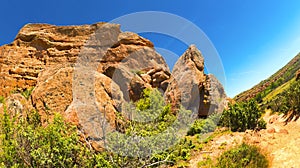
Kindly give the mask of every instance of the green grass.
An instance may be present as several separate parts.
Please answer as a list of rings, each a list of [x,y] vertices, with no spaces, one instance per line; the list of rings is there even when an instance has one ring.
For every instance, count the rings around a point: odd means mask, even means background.
[[[285,90],[289,88],[291,84],[295,81],[295,78],[293,78],[293,79],[285,83],[274,90],[265,96],[263,99],[264,103],[266,101],[268,101],[272,100],[275,96],[281,93]]]

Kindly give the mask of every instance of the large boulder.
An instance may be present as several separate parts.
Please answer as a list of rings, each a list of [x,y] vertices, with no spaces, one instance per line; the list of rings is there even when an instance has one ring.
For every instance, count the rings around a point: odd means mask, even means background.
[[[214,112],[222,112],[224,108],[227,104],[226,95],[223,87],[219,81],[212,75],[206,75],[204,72],[204,59],[200,51],[196,47],[195,45],[191,45],[185,52],[178,60],[174,66],[171,77],[169,85],[165,94],[167,101],[172,104],[173,109],[178,109],[181,105],[187,109],[193,111],[197,116],[201,117],[205,117]]]
[[[12,116],[16,117],[18,119],[21,117],[26,117],[27,114],[33,110],[34,110],[33,106],[31,104],[31,100],[26,98],[21,94],[19,93],[15,93],[17,94],[12,94],[5,98],[3,102],[0,102],[0,114],[4,114],[4,108],[8,114],[9,113]]]
[[[214,113],[222,113],[225,108],[227,108],[229,102],[229,98],[227,96],[223,87],[223,86],[214,75],[210,74],[208,74],[207,77],[207,82],[206,82],[208,86],[208,95],[207,101],[208,101],[210,105],[208,113],[209,114],[216,112]]]
[[[116,114],[122,110],[122,103],[124,103],[124,98],[127,101],[140,99],[141,95],[143,89],[155,87],[165,90],[167,86],[163,82],[169,78],[170,74],[168,67],[161,55],[155,52],[153,48],[153,44],[148,40],[141,37],[136,34],[128,32],[120,32],[120,25],[110,24],[106,24],[103,29],[104,33],[95,29],[95,35],[88,31],[82,35],[91,36],[83,39],[86,43],[77,43],[76,48],[81,49],[72,54],[65,56],[58,52],[51,52],[51,56],[60,58],[69,57],[70,59],[57,60],[43,65],[35,75],[34,84],[35,87],[31,96],[33,106],[39,112],[43,123],[51,119],[54,113],[60,113],[70,122],[77,125],[82,134],[93,144],[94,148],[99,149],[102,145],[103,133],[109,129],[115,129],[117,122]],[[47,50],[47,54],[42,56],[47,57],[48,51],[54,51],[57,46],[45,42],[41,51]],[[22,36],[22,40],[32,41]],[[103,35],[99,40],[95,37]],[[76,32],[74,36],[79,35]],[[49,26],[53,29],[57,28]],[[65,48],[68,50],[73,48]]]
[[[103,132],[99,118],[103,117],[102,113],[105,113],[105,118],[111,128],[115,128],[116,121],[117,107],[121,106],[123,96],[117,84],[116,84],[108,77],[100,73],[95,73],[95,83],[94,88],[93,103],[87,103],[83,106],[78,105],[76,101],[74,101],[74,91],[80,94],[75,96],[85,96],[86,92],[85,90],[73,90],[74,80],[73,82],[74,66],[70,65],[62,65],[45,69],[39,76],[36,87],[34,89],[31,97],[33,106],[37,109],[41,116],[42,122],[45,122],[51,118],[55,112],[60,113],[64,116],[67,121],[72,123],[78,127],[87,138],[91,140],[95,144],[94,140],[103,135],[98,132]],[[90,105],[95,105],[95,107]]]
[[[185,52],[177,61],[173,68],[172,75],[172,79],[170,79],[170,83],[165,94],[167,99],[173,106],[173,108],[178,108],[180,104],[187,109],[200,114],[199,109],[200,105],[203,105],[204,99],[206,94],[205,86],[206,76],[204,73],[204,59],[199,50],[195,47],[197,46],[191,45]]]

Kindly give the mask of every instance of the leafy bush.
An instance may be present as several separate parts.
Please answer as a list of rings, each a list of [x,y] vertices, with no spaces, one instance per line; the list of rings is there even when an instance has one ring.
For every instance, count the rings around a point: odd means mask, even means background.
[[[285,114],[291,112],[296,115],[300,115],[300,81],[296,81],[292,83],[289,88],[278,95],[271,101],[270,105],[273,111],[274,110],[279,111],[284,113]]]
[[[123,123],[122,127],[124,127],[126,135],[150,136],[160,133],[165,130],[176,120],[176,116],[171,113],[171,109],[169,104],[165,104],[162,94],[156,89],[145,89],[143,92],[143,98],[135,103],[131,102],[125,105],[123,112],[119,114],[119,118]]]
[[[38,113],[34,111],[29,113],[26,118],[16,118],[9,115],[4,106],[4,113],[0,117],[0,165],[7,167],[92,167],[96,166],[103,167],[112,167],[109,163],[104,161],[109,159],[103,154],[94,153],[80,142],[75,127],[65,123],[60,115],[55,116],[53,121],[48,123],[47,126],[41,126],[40,117]]]
[[[12,116],[4,110],[4,114],[0,114],[0,166],[7,167],[144,167],[155,167],[161,165],[172,165],[186,161],[190,158],[190,151],[197,148],[198,141],[196,137],[185,137],[178,140],[177,133],[177,128],[187,124],[186,117],[191,116],[191,111],[181,108],[175,113],[171,111],[170,105],[164,103],[163,95],[156,89],[151,90],[147,89],[144,92],[143,98],[135,103],[129,103],[127,108],[125,108],[125,117],[123,112],[117,115],[122,125],[122,134],[129,136],[134,135],[142,137],[154,137],[147,143],[140,141],[134,144],[129,144],[123,139],[117,136],[112,135],[106,138],[112,138],[113,142],[119,142],[115,145],[129,146],[136,149],[144,148],[145,149],[156,145],[161,149],[165,149],[152,154],[151,156],[145,156],[141,154],[133,156],[129,156],[124,153],[112,153],[105,151],[98,153],[89,148],[86,144],[80,141],[77,132],[77,128],[65,122],[59,114],[55,115],[54,119],[43,125],[42,126],[40,116],[37,111],[24,112],[23,118]],[[208,120],[198,120],[192,129],[194,134],[201,133],[213,130],[218,119],[214,114]],[[170,144],[172,141],[176,142],[167,148],[166,142]],[[168,133],[158,136],[154,136],[166,131]]]
[[[195,120],[195,121],[189,130],[187,134],[188,135],[192,136],[196,134],[200,134],[212,132],[216,129],[218,121],[219,121],[220,115],[221,114],[211,114],[208,118],[204,119],[199,119]]]
[[[141,167],[146,165],[157,166],[161,164],[174,164],[180,160],[187,160],[190,155],[190,150],[194,147],[193,143],[185,138],[181,140],[177,137],[178,132],[176,132],[179,127],[186,124],[185,118],[191,114],[191,112],[182,108],[178,110],[177,115],[171,111],[170,105],[165,103],[163,96],[157,89],[145,89],[143,92],[143,98],[135,103],[128,103],[120,114],[118,114],[118,118],[121,120],[119,125],[125,134],[123,135],[116,133],[109,134],[107,138],[109,142],[109,148],[113,149],[119,153],[117,164],[120,167],[125,167],[129,165],[132,167]],[[138,143],[127,137],[138,137],[139,139]],[[143,157],[148,154],[150,149],[154,152],[152,156]],[[120,157],[123,156],[128,156],[127,151],[130,151],[129,156],[134,153],[134,157]],[[118,149],[121,145],[122,149]],[[180,121],[175,119],[180,118]]]
[[[243,144],[235,148],[229,150],[225,152],[218,158],[218,162],[216,166],[218,168],[267,168],[268,166],[268,161],[266,157],[262,154],[260,152],[258,148],[254,146],[248,145],[244,143]]]
[[[272,112],[279,112],[285,114],[286,118],[285,122],[288,122],[294,119],[294,117],[298,118],[300,115],[300,96],[299,98],[300,92],[300,81],[297,81],[293,79],[294,80],[289,81],[289,85],[286,85],[282,92],[273,97],[272,98],[272,99],[265,103],[264,107],[272,110]]]
[[[230,128],[233,131],[244,131],[247,129],[262,129],[266,127],[266,122],[262,119],[260,119],[263,113],[261,111],[258,105],[254,100],[250,100],[249,102],[243,103],[237,103],[229,106],[228,110],[224,110],[221,117],[220,121],[220,125],[226,127]]]

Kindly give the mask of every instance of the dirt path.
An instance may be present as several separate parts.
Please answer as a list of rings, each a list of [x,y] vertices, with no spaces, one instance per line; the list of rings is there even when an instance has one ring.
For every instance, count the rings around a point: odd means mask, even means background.
[[[223,152],[231,148],[240,144],[244,141],[248,143],[256,145],[260,147],[263,152],[267,154],[270,161],[271,167],[276,168],[300,168],[300,120],[290,122],[285,125],[285,120],[282,115],[271,115],[270,116],[268,112],[264,117],[267,122],[267,129],[256,132],[252,131],[249,131],[237,133],[233,133],[222,135],[216,137],[211,141],[206,146],[202,151],[193,153],[192,159],[190,161],[190,167],[194,168],[198,166],[199,161],[203,161],[207,158],[211,158],[213,160],[219,156]]]
[[[274,115],[272,116],[266,115],[265,120],[268,121],[267,130],[260,131],[261,137],[256,137],[259,141],[258,145],[265,151],[269,153],[270,159],[272,164],[271,167],[278,168],[296,168],[300,167],[300,120],[290,122],[286,124],[283,116]]]

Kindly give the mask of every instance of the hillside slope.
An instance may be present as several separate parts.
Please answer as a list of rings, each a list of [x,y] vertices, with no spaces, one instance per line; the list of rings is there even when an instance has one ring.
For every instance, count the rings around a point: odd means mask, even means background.
[[[241,93],[235,97],[233,98],[238,102],[245,101],[250,99],[255,98],[260,102],[270,93],[278,88],[284,84],[285,84],[294,78],[296,73],[300,68],[300,53],[298,53],[290,62],[270,77],[267,79],[262,81],[258,84],[252,88],[248,90]]]

